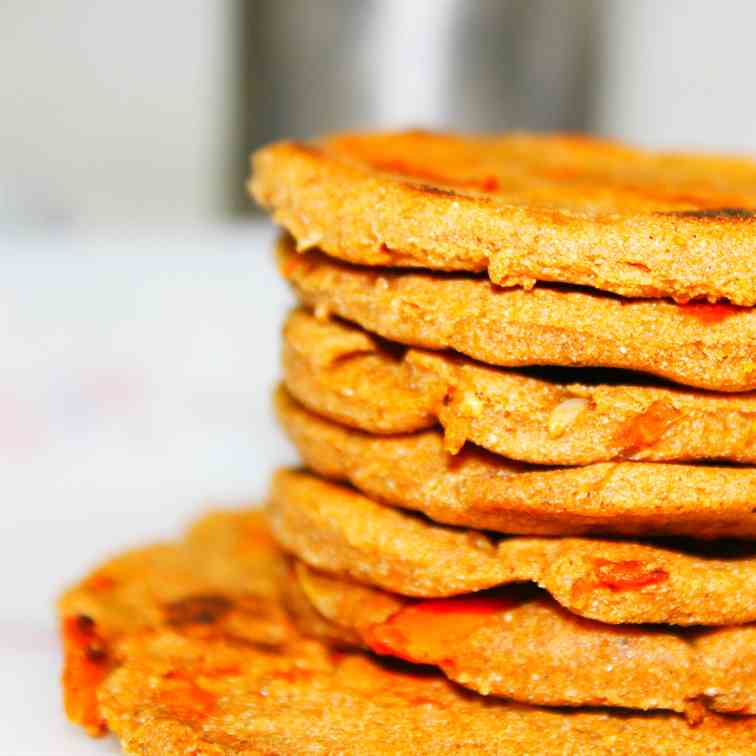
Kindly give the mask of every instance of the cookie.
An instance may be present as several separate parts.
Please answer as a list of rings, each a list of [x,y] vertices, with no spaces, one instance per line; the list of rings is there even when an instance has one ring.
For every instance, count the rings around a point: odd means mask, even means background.
[[[667,713],[637,716],[615,711],[560,711],[489,700],[467,693],[435,674],[406,665],[386,665],[360,653],[335,653],[327,645],[303,638],[290,623],[279,600],[284,563],[256,513],[241,511],[215,514],[198,522],[184,541],[131,552],[99,566],[60,601],[65,660],[63,683],[70,717],[94,734],[113,731],[127,754],[298,754],[314,751],[337,754],[435,754],[441,749],[449,753],[632,754],[642,747],[646,753],[729,754],[751,754],[756,743],[756,719],[708,715],[694,728],[678,715]]]
[[[756,718],[709,715],[692,728],[682,716],[665,712],[635,715],[626,711],[564,710],[540,708],[482,698],[457,687],[434,674],[401,665],[387,665],[361,654],[331,654],[323,645],[316,649],[294,645],[273,652],[245,646],[231,639],[198,639],[165,632],[135,641],[128,658],[102,685],[98,695],[105,718],[128,754],[195,754],[206,756],[269,754],[292,756],[309,753],[362,756],[433,756],[437,753],[498,755],[502,754],[628,756],[640,753],[653,755],[684,754],[691,756],[750,756],[756,746]]]
[[[639,709],[667,709],[696,714],[701,705],[739,714],[756,714],[756,625],[694,632],[661,627],[617,626],[586,620],[566,611],[541,590],[514,586],[450,598],[417,601],[315,571],[298,561],[291,577],[320,615],[365,648],[414,663],[439,666],[449,678],[480,693],[504,697],[521,702],[553,706],[614,706]],[[323,631],[302,621],[303,630],[317,634]]]
[[[395,436],[370,435],[326,420],[303,408],[281,388],[275,398],[277,417],[307,466],[329,479],[348,480],[369,496],[389,505],[418,510],[438,522],[516,534],[564,535],[603,534],[639,536],[674,535],[708,539],[727,537],[756,538],[756,515],[752,508],[756,497],[756,468],[629,462],[597,463],[582,467],[554,468],[536,467],[512,461],[469,446],[454,457],[445,452],[443,436],[437,429]]]
[[[496,137],[475,137],[415,131],[383,134],[338,134],[310,144],[286,142],[266,146],[254,156],[249,191],[297,239],[300,250],[316,245],[333,256],[364,265],[405,266],[451,271],[485,271],[498,285],[532,287],[537,280],[585,285],[631,297],[670,297],[681,302],[699,298],[748,306],[756,305],[756,162],[747,159],[648,152],[582,136],[514,134]]]
[[[271,537],[260,512],[214,512],[196,523],[182,541],[133,550],[104,563],[64,594],[59,602],[64,655],[63,690],[68,717],[94,734],[103,732],[106,726],[97,700],[97,688],[125,658],[124,644],[151,631],[162,630],[183,634],[231,636],[252,646],[272,648],[287,644],[294,632],[280,603],[281,580],[287,569],[279,548]]]
[[[282,547],[312,567],[410,597],[442,598],[493,588],[510,583],[532,581],[551,594],[566,609],[581,616],[612,624],[633,623],[660,623],[682,625],[730,625],[756,621],[756,552],[752,546],[721,545],[716,549],[693,544],[651,543],[581,538],[495,537],[484,533],[439,525],[413,514],[383,506],[351,489],[302,472],[282,470],[275,475],[267,508],[272,531]]]
[[[291,394],[312,411],[357,429],[378,434],[398,434],[443,425],[445,449],[455,455],[467,440],[506,457],[536,464],[579,465],[615,460],[664,461],[691,461],[712,459],[756,463],[756,394],[717,394],[639,382],[632,374],[619,375],[624,382],[601,382],[618,376],[612,371],[542,370],[537,373],[495,368],[444,352],[432,352],[393,345],[342,321],[318,319],[301,308],[290,313],[283,330],[283,379]]]
[[[627,300],[582,290],[539,286],[530,291],[497,288],[484,279],[468,275],[451,276],[353,267],[330,259],[319,253],[296,254],[291,240],[285,237],[279,244],[280,267],[302,302],[322,315],[332,313],[394,342],[436,350],[451,349],[483,362],[504,367],[535,365],[607,367],[645,372],[690,386],[721,391],[744,391],[756,388],[756,309],[705,304],[677,305],[667,301]]]

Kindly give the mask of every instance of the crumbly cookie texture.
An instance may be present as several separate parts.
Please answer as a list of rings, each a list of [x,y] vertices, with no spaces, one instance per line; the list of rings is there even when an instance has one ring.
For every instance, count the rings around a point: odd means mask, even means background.
[[[653,374],[682,384],[719,391],[744,391],[756,388],[756,309],[697,303],[683,306],[661,300],[623,300],[612,296],[575,289],[539,286],[528,292],[521,289],[499,289],[486,280],[472,275],[441,276],[427,273],[361,268],[338,262],[318,252],[296,253],[292,239],[285,237],[279,242],[278,253],[281,272],[290,282],[301,301],[321,315],[330,313],[356,323],[379,336],[404,344],[436,350],[451,349],[488,364],[508,367],[539,365],[623,368]]]
[[[283,329],[283,379],[290,393],[309,409],[351,427],[375,434],[394,434],[425,429],[439,423],[444,427],[444,448],[455,455],[467,440],[511,459],[546,465],[582,465],[613,460],[662,461],[687,461],[716,459],[746,463],[756,463],[756,393],[720,394],[639,382],[637,376],[620,375],[618,381],[613,371],[566,371],[543,370],[536,374],[487,366],[447,352],[432,352],[390,344],[357,327],[334,319],[320,320],[305,309],[292,310]]]
[[[725,537],[756,538],[756,514],[752,511],[756,493],[756,468],[633,462],[597,463],[581,467],[544,468],[511,461],[469,446],[454,457],[445,450],[443,435],[436,430],[391,436],[370,435],[322,418],[299,404],[281,387],[274,398],[278,419],[307,466],[322,476],[351,483],[370,497],[389,505],[420,511],[438,522],[514,534],[565,535],[683,535],[701,540]]]
[[[274,649],[285,645],[296,634],[280,604],[281,579],[288,568],[259,511],[209,513],[194,525],[183,540],[130,551],[99,566],[62,596],[58,604],[64,652],[63,690],[67,716],[93,734],[102,734],[108,726],[97,698],[102,684],[126,659],[130,642],[158,631],[200,637],[232,637],[251,645]]]
[[[249,191],[296,239],[300,250],[317,246],[333,256],[364,265],[407,266],[449,271],[486,271],[498,285],[532,287],[537,280],[586,285],[630,297],[670,297],[681,302],[699,298],[748,306],[756,305],[756,162],[746,159],[647,152],[585,137],[518,134],[479,138],[415,131],[384,134],[338,134],[311,144],[287,142],[268,145],[253,156]]]
[[[407,512],[383,506],[349,488],[302,472],[283,470],[275,475],[267,510],[271,527],[281,546],[312,567],[410,597],[443,598],[488,589],[510,583],[532,581],[547,591],[566,609],[587,618],[613,624],[636,623],[661,623],[683,625],[729,625],[756,621],[756,558],[752,547],[735,547],[721,551],[698,547],[698,551],[651,543],[581,538],[510,537],[498,539],[484,533],[439,525]]]
[[[756,743],[756,719],[705,714],[702,722],[693,728],[676,713],[634,716],[626,712],[560,711],[489,700],[465,692],[441,678],[408,666],[386,666],[363,654],[337,652],[320,642],[304,639],[291,624],[280,602],[282,576],[287,576],[286,565],[257,512],[218,512],[200,520],[183,541],[130,552],[101,565],[61,599],[60,611],[64,637],[64,689],[69,717],[95,735],[112,730],[128,755],[191,753],[206,756],[273,753],[295,756],[310,751],[347,755],[467,753],[598,754],[670,753],[750,755]]]
[[[756,714],[756,693],[753,682],[756,671],[756,624],[690,633],[662,627],[651,628],[609,625],[577,617],[563,609],[543,591],[515,586],[452,598],[416,601],[314,570],[297,561],[291,577],[321,617],[358,639],[357,644],[381,654],[440,667],[449,678],[476,691],[533,704],[557,706],[617,706],[625,708],[686,710],[695,717],[701,704],[738,714]],[[321,629],[304,620],[300,624],[303,631],[319,635]]]
[[[98,696],[103,713],[128,754],[194,754],[205,756],[324,753],[340,756],[434,756],[439,753],[499,756],[503,754],[629,756],[639,753],[663,756],[679,753],[694,756],[751,756],[756,745],[756,718],[706,715],[697,726],[690,726],[682,716],[665,712],[634,715],[628,711],[562,710],[541,708],[488,699],[465,691],[434,674],[404,666],[382,664],[363,654],[328,652],[327,648],[294,644],[274,652],[242,645],[231,638],[198,639],[164,632],[135,642],[127,661],[105,681]]]

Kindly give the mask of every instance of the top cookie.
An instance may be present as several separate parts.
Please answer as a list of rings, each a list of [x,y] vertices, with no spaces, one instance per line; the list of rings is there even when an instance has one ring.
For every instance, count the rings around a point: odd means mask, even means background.
[[[439,270],[487,271],[492,281],[501,285],[531,287],[539,280],[586,285],[630,297],[671,297],[680,303],[699,298],[748,306],[756,305],[756,161],[731,157],[648,152],[590,138],[564,135],[541,136],[517,133],[504,136],[470,137],[412,131],[382,134],[338,134],[311,144],[284,142],[267,146],[253,155],[253,173],[248,186],[253,197],[296,237],[300,250],[315,246],[334,256],[360,264],[421,267]]]

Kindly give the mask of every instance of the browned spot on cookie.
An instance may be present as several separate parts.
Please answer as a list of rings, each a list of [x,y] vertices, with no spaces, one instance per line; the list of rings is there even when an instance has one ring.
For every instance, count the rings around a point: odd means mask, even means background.
[[[455,385],[449,385],[446,390],[445,394],[443,397],[442,402],[443,406],[449,406],[453,402],[456,389]]]
[[[448,189],[443,189],[439,187],[426,184],[406,183],[403,185],[412,190],[425,193],[442,196],[447,196],[456,198],[461,196],[458,193]]]
[[[596,576],[600,586],[606,587],[615,592],[627,590],[636,590],[646,586],[658,584],[668,579],[669,575],[666,570],[659,568],[648,569],[642,560],[627,560],[616,562],[604,559],[596,559],[594,563]]]
[[[500,189],[499,179],[493,175],[464,178],[430,170],[426,166],[415,165],[403,160],[394,159],[388,160],[381,160],[371,159],[370,164],[373,168],[387,173],[404,176],[421,182],[425,181],[432,182],[435,186],[429,186],[425,184],[415,184],[413,188],[436,194],[444,194],[456,196],[454,192],[438,188],[435,184],[447,185],[471,189],[484,192],[494,192]]]
[[[349,658],[349,655],[343,649],[335,648],[328,652],[328,657],[333,664],[337,665],[341,664],[344,660]]]
[[[88,661],[98,665],[102,665],[107,661],[108,655],[104,647],[97,645],[87,645],[84,650],[85,655]]]
[[[193,624],[213,624],[226,615],[233,608],[233,602],[228,598],[221,595],[208,594],[192,596],[167,604],[163,607],[167,624],[177,627]]]
[[[250,595],[246,595],[240,597],[235,600],[235,609],[239,612],[258,619],[276,617],[279,613],[279,609],[277,604],[258,596]]]
[[[738,208],[725,207],[721,208],[715,208],[680,211],[670,213],[668,214],[678,217],[696,219],[703,219],[724,220],[731,219],[735,220],[752,219],[756,218],[756,211],[744,208]]]

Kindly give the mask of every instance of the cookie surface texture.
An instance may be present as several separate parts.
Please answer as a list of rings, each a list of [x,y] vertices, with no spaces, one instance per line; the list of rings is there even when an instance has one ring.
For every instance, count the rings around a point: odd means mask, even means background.
[[[394,434],[430,428],[438,422],[444,427],[445,449],[456,454],[467,440],[505,457],[541,465],[577,465],[616,460],[667,462],[717,459],[752,464],[756,461],[756,396],[752,393],[722,394],[641,382],[637,375],[612,371],[543,369],[529,372],[496,368],[448,353],[398,347],[346,323],[332,319],[320,320],[301,308],[290,313],[283,331],[283,365],[285,386],[297,399],[313,411],[356,429],[379,434]]]
[[[550,535],[608,534],[635,535],[682,535],[703,539],[731,537],[756,538],[756,514],[752,512],[756,489],[756,471],[752,468],[633,462],[598,463],[582,467],[550,468],[528,466],[470,447],[453,456],[445,450],[443,435],[436,430],[392,436],[371,435],[328,421],[303,408],[281,388],[275,398],[277,417],[305,463],[319,474],[335,480],[346,480],[381,503],[421,511],[437,522],[508,533]]]
[[[290,238],[282,237],[278,251],[281,273],[289,280],[301,302],[316,311],[337,315],[393,342],[436,350],[451,349],[487,364],[508,367],[540,365],[619,368],[652,374],[681,384],[717,391],[746,391],[756,388],[756,309],[697,303],[682,306],[663,300],[626,300],[585,290],[539,286],[530,291],[497,288],[485,279],[469,275],[446,275],[357,267],[341,263],[318,252],[297,253]]]
[[[613,624],[634,623],[659,623],[683,625],[728,625],[756,621],[756,553],[751,545],[735,544],[708,549],[697,543],[694,549],[659,543],[588,538],[496,537],[481,532],[442,526],[417,515],[381,505],[350,488],[302,472],[283,470],[275,475],[267,508],[272,531],[284,548],[312,567],[396,593],[418,598],[443,598],[492,588],[511,583],[533,581],[553,596],[566,609],[587,618]]]
[[[586,285],[628,297],[669,297],[681,302],[699,298],[748,306],[756,304],[755,238],[756,162],[746,159],[647,152],[585,137],[517,134],[479,138],[419,132],[336,135],[313,144],[279,143],[265,147],[255,155],[249,189],[258,202],[295,237],[301,249],[317,246],[335,257],[363,265],[406,266],[451,271],[485,271],[498,285],[531,287],[537,280]]]
[[[756,693],[752,684],[756,666],[756,625],[692,632],[659,626],[647,627],[609,625],[580,618],[564,610],[541,590],[517,586],[447,599],[416,601],[316,571],[297,561],[290,576],[321,616],[345,631],[351,642],[388,656],[440,667],[451,679],[484,694],[501,696],[522,702],[553,706],[619,706],[624,708],[692,710],[699,704],[740,714],[756,714]],[[309,618],[301,623],[304,631],[319,635],[320,627],[308,628]]]

